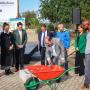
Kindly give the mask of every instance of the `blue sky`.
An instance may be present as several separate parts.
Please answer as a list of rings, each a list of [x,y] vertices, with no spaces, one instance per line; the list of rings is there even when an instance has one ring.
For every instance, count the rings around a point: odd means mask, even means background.
[[[32,10],[37,11],[38,10],[40,5],[40,1],[38,0],[19,0],[19,9],[20,13],[24,12],[25,11],[29,11],[27,10],[32,11]]]

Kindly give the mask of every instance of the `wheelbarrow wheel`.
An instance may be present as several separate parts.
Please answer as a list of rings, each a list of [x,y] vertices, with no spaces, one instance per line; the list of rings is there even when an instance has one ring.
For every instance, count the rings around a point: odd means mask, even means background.
[[[36,84],[39,82],[38,78],[34,77],[30,77],[27,81],[26,79],[25,85],[30,87],[26,87],[26,90],[37,90],[39,85],[40,84]],[[33,87],[33,85],[34,85],[34,86]]]

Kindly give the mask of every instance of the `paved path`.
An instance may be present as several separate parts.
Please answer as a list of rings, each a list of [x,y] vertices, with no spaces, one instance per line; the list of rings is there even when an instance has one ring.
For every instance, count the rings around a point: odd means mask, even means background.
[[[19,73],[15,73],[14,75],[10,75],[8,76],[4,75],[0,77],[0,90],[25,90],[23,83],[23,82],[19,77]],[[68,72],[70,73],[70,76],[65,76],[62,78],[62,82],[60,83],[59,84],[57,90],[79,90],[79,87],[83,84],[84,78],[84,76],[80,77],[75,75],[74,72],[75,71]],[[68,57],[69,64],[69,68],[70,67],[74,66],[74,62],[75,54],[74,54]],[[36,59],[38,58],[33,58],[36,60],[32,60],[31,64],[40,64],[39,60]],[[51,89],[47,86],[43,86],[43,87],[38,90],[49,90]],[[69,54],[73,52],[74,50],[73,46],[71,46],[71,48],[69,50]],[[0,74],[2,72],[3,74],[3,71],[0,70]],[[29,51],[25,52],[28,53],[28,52]],[[36,40],[35,38],[34,41]],[[34,36],[33,37],[34,39]]]
[[[79,90],[79,87],[83,84],[84,78],[84,76],[80,77],[75,75],[74,72],[75,71],[68,72],[70,73],[70,76],[65,76],[62,78],[62,82],[58,84],[58,86],[57,90]],[[22,80],[19,78],[19,74],[17,73],[13,74],[15,75],[5,76],[5,75],[1,77],[0,78],[0,90],[25,90],[25,88],[24,88]],[[74,55],[72,55],[69,59],[69,67],[72,67],[74,64],[73,59],[74,61]],[[44,86],[38,90],[52,90],[47,86],[48,85]],[[40,64],[40,62],[35,63],[38,64]]]
[[[17,73],[13,74],[15,75],[5,76],[5,75],[1,77],[0,78],[0,90],[25,90],[25,88],[24,88],[22,80],[19,78],[19,74]],[[83,83],[84,77],[82,76],[83,77],[75,76],[73,72],[74,71],[70,72],[70,76],[67,76],[63,77],[62,81],[63,82],[59,83],[57,90],[79,90],[79,88]],[[47,86],[43,86],[43,87],[38,90],[49,90],[51,89]]]

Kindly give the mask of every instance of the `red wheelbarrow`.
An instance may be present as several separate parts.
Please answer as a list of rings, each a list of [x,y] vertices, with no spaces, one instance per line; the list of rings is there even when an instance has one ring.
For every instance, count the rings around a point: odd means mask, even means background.
[[[37,90],[39,86],[39,85],[44,83],[50,86],[52,90],[56,90],[56,81],[58,80],[63,76],[69,71],[74,69],[77,67],[68,68],[70,69],[66,70],[62,67],[57,65],[47,66],[41,65],[37,65],[35,66],[27,66],[26,69],[27,69],[36,77],[32,77],[28,79],[24,85],[27,90]],[[55,86],[52,86],[52,82],[54,85]]]

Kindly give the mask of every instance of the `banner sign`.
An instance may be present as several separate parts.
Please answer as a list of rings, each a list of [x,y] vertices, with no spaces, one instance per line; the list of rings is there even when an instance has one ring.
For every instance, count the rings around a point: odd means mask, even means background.
[[[18,5],[17,7],[18,3],[17,5],[17,0],[0,0],[0,20],[6,20],[12,18],[16,18],[17,16],[18,10],[17,9]]]

